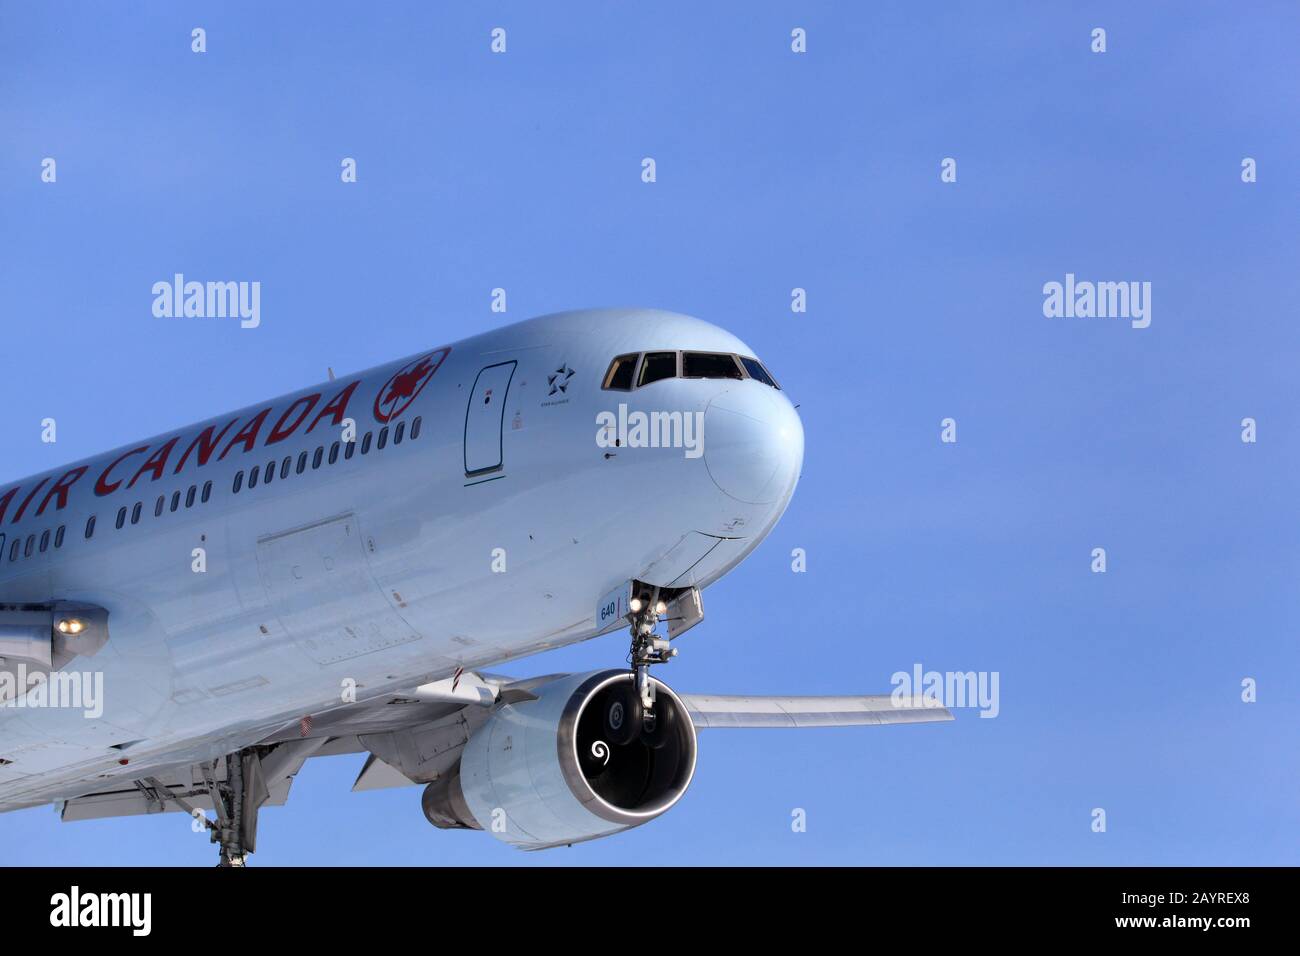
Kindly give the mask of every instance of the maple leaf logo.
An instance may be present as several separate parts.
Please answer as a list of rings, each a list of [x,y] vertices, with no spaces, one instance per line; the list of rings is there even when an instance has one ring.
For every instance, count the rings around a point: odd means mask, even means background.
[[[450,350],[445,348],[414,361],[398,371],[379,391],[375,401],[374,412],[377,420],[385,424],[401,414],[414,400],[440,366]]]
[[[386,396],[381,400],[381,405],[389,406],[403,398],[410,398],[414,396],[421,381],[430,374],[433,368],[431,361],[426,357],[418,362],[416,366],[409,371],[398,373],[389,384]]]

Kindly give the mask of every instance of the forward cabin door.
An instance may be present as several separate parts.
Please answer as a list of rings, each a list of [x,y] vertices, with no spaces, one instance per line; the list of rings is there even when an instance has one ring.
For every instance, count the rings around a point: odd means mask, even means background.
[[[464,464],[466,477],[485,475],[503,468],[503,433],[507,394],[517,364],[514,360],[484,367],[478,374],[469,399],[464,432]]]

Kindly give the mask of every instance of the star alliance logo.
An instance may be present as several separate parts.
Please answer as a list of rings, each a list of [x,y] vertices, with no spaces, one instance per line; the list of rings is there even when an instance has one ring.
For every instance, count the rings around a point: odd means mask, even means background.
[[[575,371],[568,367],[566,363],[562,363],[562,366],[553,373],[548,375],[548,384],[551,388],[547,396],[553,396],[558,392],[567,394],[567,386],[570,379],[574,376]]]

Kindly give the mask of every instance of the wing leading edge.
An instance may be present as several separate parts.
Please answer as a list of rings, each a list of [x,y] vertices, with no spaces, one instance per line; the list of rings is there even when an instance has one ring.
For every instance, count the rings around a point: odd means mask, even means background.
[[[697,728],[794,728],[902,724],[950,721],[955,719],[949,710],[937,706],[920,706],[896,703],[892,695],[844,696],[739,696],[680,694]]]

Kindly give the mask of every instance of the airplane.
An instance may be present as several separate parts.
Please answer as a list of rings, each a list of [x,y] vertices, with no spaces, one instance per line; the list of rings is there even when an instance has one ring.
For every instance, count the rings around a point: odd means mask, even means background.
[[[703,619],[702,592],[751,554],[784,513],[800,476],[804,437],[799,415],[764,363],[738,337],[698,318],[650,309],[592,309],[531,319],[302,390],[0,487],[0,812],[53,803],[65,821],[182,811],[208,830],[222,866],[243,866],[256,847],[259,810],[284,804],[297,771],[313,756],[367,754],[353,790],[423,785],[422,810],[436,828],[480,830],[526,851],[575,844],[643,825],[679,803],[695,772],[697,732],[719,728],[879,725],[952,720],[937,702],[874,696],[768,697],[676,693],[655,675],[678,652],[673,641]],[[622,629],[629,629],[628,660],[598,671],[515,679],[490,670],[506,662]]]

